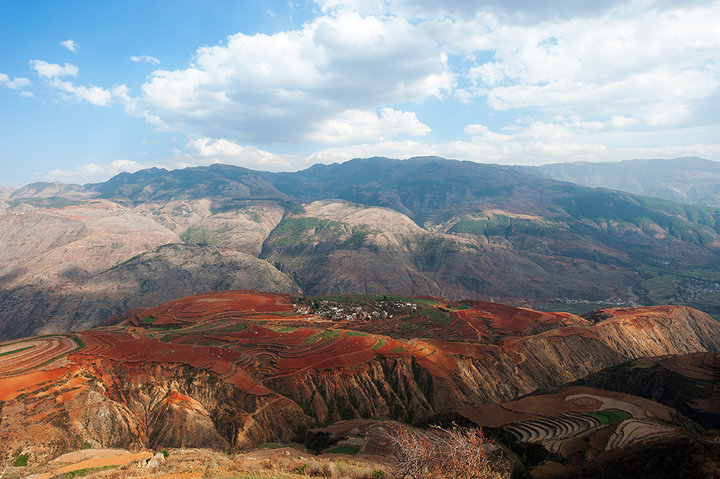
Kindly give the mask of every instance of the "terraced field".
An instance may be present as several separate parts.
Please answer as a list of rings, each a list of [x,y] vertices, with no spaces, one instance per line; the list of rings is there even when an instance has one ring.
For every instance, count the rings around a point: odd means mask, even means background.
[[[516,401],[463,411],[464,416],[479,425],[489,427],[502,427],[520,442],[542,444],[547,450],[565,456],[570,460],[589,453],[594,455],[638,444],[681,435],[680,426],[675,422],[673,410],[652,401],[634,396],[583,387],[570,387],[553,394],[532,395]]]
[[[140,362],[179,363],[214,372],[222,379],[247,392],[263,395],[271,392],[261,384],[264,380],[297,373],[308,368],[323,370],[337,368],[352,368],[368,362],[378,355],[399,358],[411,356],[432,374],[443,376],[450,374],[456,365],[453,355],[428,342],[420,340],[400,340],[391,337],[338,328],[328,329],[308,326],[307,316],[294,314],[292,296],[256,293],[249,291],[233,291],[196,296],[176,301],[144,311],[121,325],[67,334],[26,339],[0,345],[0,387],[7,398],[23,389],[22,376],[39,369],[51,370],[74,363],[82,356],[104,358],[127,363]],[[422,314],[441,316],[433,310]]]

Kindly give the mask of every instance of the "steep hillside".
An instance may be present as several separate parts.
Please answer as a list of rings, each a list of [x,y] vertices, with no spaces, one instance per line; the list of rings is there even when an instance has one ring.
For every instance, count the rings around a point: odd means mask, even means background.
[[[0,344],[0,453],[23,448],[36,461],[86,443],[96,446],[233,447],[294,438],[310,425],[360,417],[396,418],[410,421],[492,402],[507,401],[541,388],[552,388],[632,358],[720,349],[720,325],[703,313],[682,307],[611,311],[596,324],[568,313],[544,313],[481,302],[454,302],[436,298],[368,297],[304,298],[240,290],[188,297],[136,313],[122,324],[67,334],[29,338]],[[339,322],[329,318],[340,310],[346,319]]]
[[[720,163],[693,157],[668,160],[655,159],[592,163],[585,162],[550,164],[528,169],[549,178],[594,187],[601,187],[621,190],[640,195],[656,197],[678,202],[720,207]]]
[[[498,300],[517,305],[538,306],[582,312],[608,305],[684,304],[720,315],[720,211],[705,207],[684,205],[607,190],[587,188],[542,178],[514,168],[432,158],[400,160],[373,158],[313,167],[297,173],[266,173],[221,164],[173,171],[154,169],[119,175],[105,183],[85,186],[38,183],[14,191],[11,198],[0,202],[0,307],[0,338],[90,326],[129,307],[143,307],[186,294],[231,287],[294,291],[297,285],[307,294],[384,293]],[[181,268],[171,261],[152,261],[152,277],[139,276],[144,268],[124,269],[122,289],[109,282],[118,266],[169,243],[184,250]],[[200,273],[190,274],[192,262],[211,261]],[[147,295],[153,283],[164,284],[163,296]],[[229,267],[248,270],[227,279]],[[276,279],[278,269],[295,285]]]
[[[707,429],[720,429],[720,357],[720,353],[696,353],[678,356],[651,358],[632,361],[598,372],[580,380],[578,384],[631,394],[651,399],[675,409]]]

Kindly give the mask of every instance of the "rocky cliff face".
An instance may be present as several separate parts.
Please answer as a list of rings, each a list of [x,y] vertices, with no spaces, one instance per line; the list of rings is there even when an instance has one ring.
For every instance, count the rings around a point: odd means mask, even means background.
[[[378,333],[354,330],[355,321],[331,323],[306,312],[296,312],[290,296],[245,292],[200,295],[141,312],[123,325],[65,335],[40,337],[0,344],[0,443],[7,449],[27,448],[39,459],[86,443],[103,446],[234,447],[295,438],[306,426],[352,418],[384,417],[412,421],[436,414],[510,400],[538,389],[555,387],[633,358],[707,350],[720,351],[720,325],[703,313],[687,308],[669,307],[604,311],[596,324],[565,313],[541,313],[480,303],[459,305],[438,299],[419,299],[417,312],[398,319],[408,326],[421,325],[428,333],[424,339],[407,340]],[[476,319],[467,334],[476,338],[450,342],[433,338],[432,320],[462,332],[471,317]],[[492,344],[478,339],[478,328],[506,332]],[[374,323],[362,321],[366,330]]]

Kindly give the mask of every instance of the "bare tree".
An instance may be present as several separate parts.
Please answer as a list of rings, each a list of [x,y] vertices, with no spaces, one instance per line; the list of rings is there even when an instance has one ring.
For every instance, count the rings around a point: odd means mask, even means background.
[[[389,437],[393,450],[393,454],[396,471],[400,477],[408,477],[412,479],[486,479],[495,475],[487,455],[486,446],[490,441],[484,436],[481,428],[464,428],[455,425],[447,430],[436,426],[433,431],[424,432],[404,427],[392,427]]]

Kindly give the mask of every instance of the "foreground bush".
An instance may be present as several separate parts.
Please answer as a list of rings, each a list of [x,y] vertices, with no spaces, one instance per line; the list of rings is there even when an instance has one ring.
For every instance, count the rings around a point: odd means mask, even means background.
[[[487,455],[487,446],[491,441],[485,438],[481,428],[466,428],[455,426],[448,429],[434,427],[435,431],[423,432],[400,427],[393,428],[389,437],[393,450],[394,465],[399,476],[414,479],[446,478],[451,479],[486,479],[503,475],[494,470]],[[504,465],[497,464],[495,469],[505,469]]]

